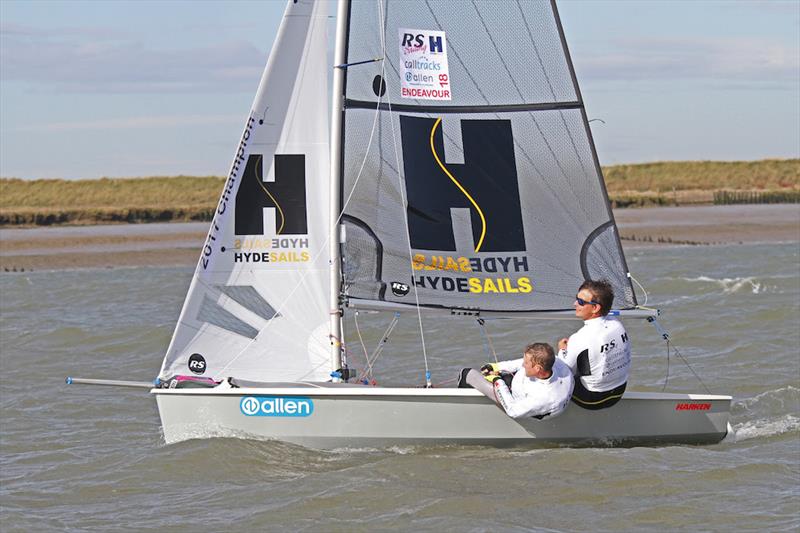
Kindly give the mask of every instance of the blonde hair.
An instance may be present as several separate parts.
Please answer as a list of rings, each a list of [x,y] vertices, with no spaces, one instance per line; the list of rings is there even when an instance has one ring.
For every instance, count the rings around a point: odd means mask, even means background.
[[[540,365],[547,372],[551,371],[555,361],[555,352],[551,345],[547,343],[533,343],[526,346],[524,353],[526,356],[530,356],[533,362]]]

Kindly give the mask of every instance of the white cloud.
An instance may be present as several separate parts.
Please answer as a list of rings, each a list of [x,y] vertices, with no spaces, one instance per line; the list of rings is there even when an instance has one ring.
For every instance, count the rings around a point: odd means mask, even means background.
[[[16,131],[58,132],[82,130],[111,130],[134,129],[167,128],[193,126],[208,126],[224,124],[235,124],[244,120],[242,115],[203,115],[183,116],[177,115],[169,116],[159,115],[161,116],[140,117],[86,121],[57,122],[20,127]]]
[[[267,55],[248,42],[228,42],[200,48],[166,49],[159,50],[147,47],[141,43],[109,30],[92,28],[66,28],[46,30],[7,24],[0,27],[0,65],[4,82],[24,82],[44,85],[57,91],[99,93],[123,93],[195,91],[249,91],[262,70]]]
[[[593,80],[619,80],[630,81],[660,79],[705,79],[760,82],[797,82],[800,77],[800,49],[764,39],[696,39],[641,38],[613,40],[610,52],[583,53],[578,66],[580,75]]]

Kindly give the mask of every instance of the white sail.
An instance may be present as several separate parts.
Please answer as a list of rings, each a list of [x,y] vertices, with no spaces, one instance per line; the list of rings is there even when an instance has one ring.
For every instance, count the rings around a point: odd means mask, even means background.
[[[159,376],[164,379],[174,375],[193,375],[215,378],[232,376],[265,381],[325,380],[329,373],[329,260],[328,247],[329,163],[327,34],[327,11],[325,3],[305,0],[289,2],[232,163],[231,169]]]

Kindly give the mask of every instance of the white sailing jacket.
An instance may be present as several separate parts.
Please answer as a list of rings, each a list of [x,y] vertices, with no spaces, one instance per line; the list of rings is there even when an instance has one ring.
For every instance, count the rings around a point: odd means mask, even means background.
[[[542,379],[526,376],[523,366],[523,359],[499,362],[498,367],[500,371],[515,372],[510,391],[503,380],[498,380],[495,384],[495,395],[507,414],[513,418],[530,417],[556,416],[562,413],[569,403],[574,385],[573,377],[569,367],[556,357],[554,364],[551,377],[547,379]]]
[[[565,362],[587,390],[595,392],[604,392],[615,388],[627,382],[631,361],[631,348],[627,333],[621,321],[616,318],[605,316],[584,321],[584,326],[569,338],[566,350],[560,350],[558,356]]]

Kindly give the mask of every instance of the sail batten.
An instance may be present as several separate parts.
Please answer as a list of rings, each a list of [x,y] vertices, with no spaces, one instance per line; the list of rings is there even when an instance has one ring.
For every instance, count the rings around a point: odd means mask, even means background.
[[[460,106],[446,105],[411,105],[383,102],[377,103],[373,102],[347,99],[344,106],[349,109],[364,109],[386,111],[423,113],[490,113],[557,110],[562,109],[578,109],[584,106],[580,102],[574,101],[547,103],[517,104]]]

